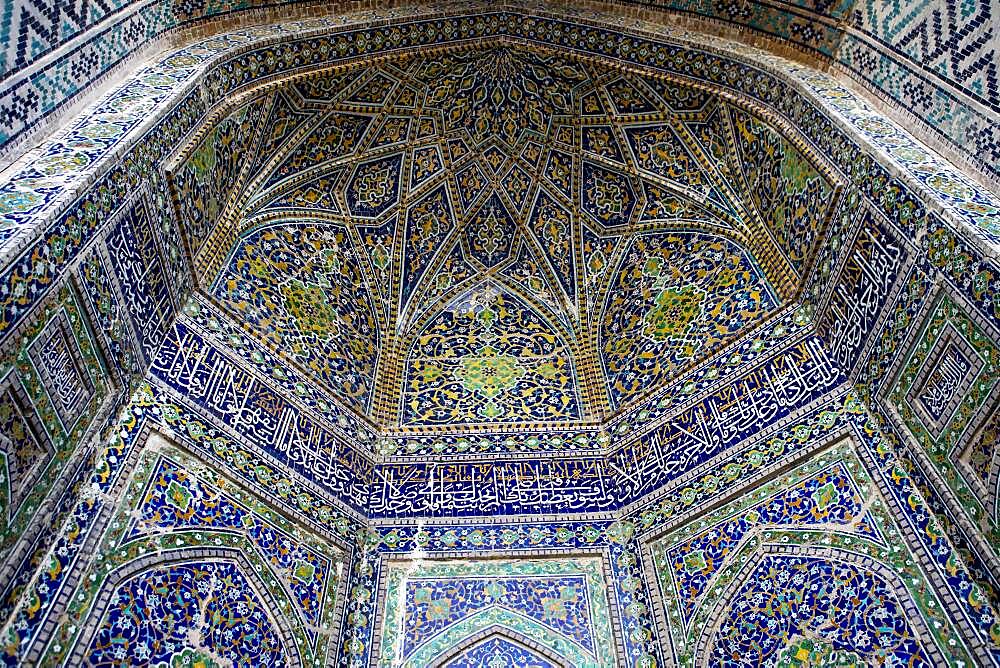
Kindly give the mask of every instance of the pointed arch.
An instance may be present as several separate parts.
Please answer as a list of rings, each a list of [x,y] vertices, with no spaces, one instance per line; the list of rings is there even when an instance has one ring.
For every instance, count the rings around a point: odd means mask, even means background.
[[[837,650],[851,652],[870,662],[896,652],[898,662],[914,666],[932,666],[946,663],[937,647],[926,640],[935,636],[916,608],[913,596],[898,571],[871,557],[828,545],[812,547],[767,544],[744,550],[749,557],[715,604],[701,611],[691,628],[702,628],[693,648],[698,666],[719,665],[718,654],[732,656],[735,648],[719,650],[720,635],[725,633],[733,616],[740,616],[739,631],[728,639],[750,642],[757,618],[769,618],[767,640],[754,645],[750,652],[759,653],[758,661],[765,662],[798,638],[812,638],[830,644]],[[772,584],[765,598],[781,603],[756,608],[751,594],[763,584]],[[837,605],[839,596],[854,591],[854,587],[865,589],[843,607]],[[825,586],[809,589],[809,577],[820,578]],[[738,613],[734,606],[740,599],[747,602]],[[783,641],[773,635],[783,630]],[[786,589],[790,596],[781,596]]]
[[[414,668],[435,665],[446,665],[446,659],[455,657],[461,649],[468,649],[467,641],[470,637],[479,637],[485,631],[525,638],[534,646],[544,647],[547,655],[557,657],[562,665],[577,666],[611,666],[571,639],[529,617],[498,606],[489,606],[448,627],[413,650],[403,661],[403,665]]]
[[[534,668],[573,668],[559,657],[552,656],[527,639],[514,639],[515,634],[502,629],[498,629],[484,638],[471,638],[451,655],[442,659],[442,665],[448,668],[458,668],[471,665],[482,666],[487,658],[483,653],[492,653],[491,662],[499,657],[508,661],[508,665],[527,666]],[[506,656],[498,657],[498,652],[502,652]]]

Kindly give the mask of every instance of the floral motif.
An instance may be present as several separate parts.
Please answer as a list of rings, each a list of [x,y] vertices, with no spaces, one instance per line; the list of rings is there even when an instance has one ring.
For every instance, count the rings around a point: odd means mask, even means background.
[[[126,666],[137,660],[148,665],[162,663],[171,666],[199,665],[207,657],[221,664],[217,657],[241,668],[260,665],[287,666],[286,651],[267,605],[261,601],[244,574],[231,561],[211,561],[155,568],[133,577],[116,588],[99,630],[87,653],[88,664],[95,666]]]
[[[487,284],[455,301],[452,307],[435,318],[416,339],[407,360],[403,405],[404,424],[436,424],[483,420],[508,422],[538,419],[572,419],[580,416],[570,350],[560,333],[517,298]]]
[[[601,321],[602,358],[608,377],[613,406],[623,406],[678,372],[681,368],[738,336],[741,330],[761,318],[779,304],[769,285],[743,250],[725,239],[708,235],[676,233],[641,235],[633,241],[613,277]]]
[[[374,306],[350,240],[344,229],[333,226],[323,227],[305,224],[265,228],[244,237],[226,270],[217,280],[214,292],[224,308],[279,352],[299,362],[342,399],[361,410],[367,406],[372,389],[379,344],[379,330]]]

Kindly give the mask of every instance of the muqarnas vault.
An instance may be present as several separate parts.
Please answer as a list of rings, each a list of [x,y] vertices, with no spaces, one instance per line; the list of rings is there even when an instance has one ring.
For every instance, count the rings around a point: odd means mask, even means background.
[[[82,9],[46,33],[27,2],[16,2],[10,14],[27,38],[11,41],[7,117],[2,152],[11,164],[0,183],[0,360],[2,660],[8,665],[181,666],[967,666],[1000,664],[1000,201],[990,152],[970,148],[940,116],[906,128],[893,85],[857,77],[864,28],[848,39],[833,22],[861,9],[747,5],[748,14],[678,18],[678,8],[448,4],[351,11],[293,5],[218,7],[198,2]],[[955,104],[996,122],[996,62],[984,56],[985,76],[968,78],[939,66],[935,85],[956,87]],[[65,62],[63,97],[28,94],[17,76],[44,87],[52,62]],[[172,41],[154,58],[130,41],[127,21]],[[901,78],[920,55],[893,64]]]

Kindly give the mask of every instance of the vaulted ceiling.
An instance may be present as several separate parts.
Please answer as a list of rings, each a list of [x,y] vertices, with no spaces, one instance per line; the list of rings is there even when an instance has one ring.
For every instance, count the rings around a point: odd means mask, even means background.
[[[231,317],[302,370],[330,395],[383,429],[503,425],[596,424],[641,402],[691,364],[733,342],[794,296],[817,239],[789,233],[793,228],[822,230],[835,193],[808,155],[760,115],[700,88],[520,46],[491,44],[289,79],[230,107],[193,143],[169,174],[203,288]]]

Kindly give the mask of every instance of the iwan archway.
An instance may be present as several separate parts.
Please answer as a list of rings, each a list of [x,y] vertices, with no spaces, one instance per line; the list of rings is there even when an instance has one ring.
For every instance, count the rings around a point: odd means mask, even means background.
[[[4,388],[6,648],[11,663],[122,665],[195,662],[324,665],[771,665],[782,662],[990,663],[1000,657],[996,603],[1000,275],[996,196],[899,127],[831,74],[737,42],[598,12],[446,6],[332,15],[228,31],[193,40],[131,75],[9,171],[7,205],[21,216],[8,230],[0,302],[9,363]]]

